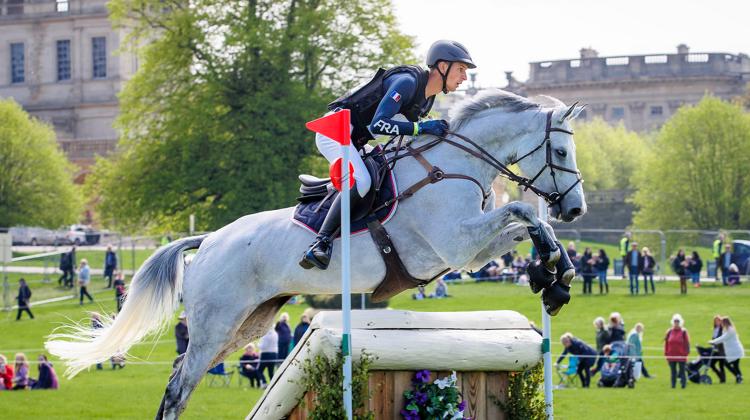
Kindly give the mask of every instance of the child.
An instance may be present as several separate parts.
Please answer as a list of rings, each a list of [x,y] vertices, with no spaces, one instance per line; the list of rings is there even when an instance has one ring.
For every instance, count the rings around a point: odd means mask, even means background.
[[[14,385],[13,390],[23,390],[27,388],[29,380],[28,376],[29,372],[29,365],[26,357],[24,353],[17,353],[15,356],[15,368]]]

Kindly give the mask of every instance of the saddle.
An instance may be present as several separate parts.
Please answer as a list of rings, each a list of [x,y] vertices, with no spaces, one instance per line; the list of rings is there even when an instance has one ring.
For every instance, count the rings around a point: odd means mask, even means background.
[[[428,280],[413,278],[405,267],[388,233],[383,225],[391,218],[395,211],[399,198],[394,176],[381,152],[381,146],[376,146],[363,160],[372,180],[372,187],[357,208],[353,208],[351,214],[351,231],[353,235],[368,230],[386,266],[386,273],[384,278],[374,291],[371,298],[374,303],[384,301],[403,291],[425,285],[449,271],[449,268]],[[299,204],[296,206],[292,222],[317,234],[338,192],[333,186],[329,178],[320,178],[304,174],[299,176],[301,184],[300,189]]]

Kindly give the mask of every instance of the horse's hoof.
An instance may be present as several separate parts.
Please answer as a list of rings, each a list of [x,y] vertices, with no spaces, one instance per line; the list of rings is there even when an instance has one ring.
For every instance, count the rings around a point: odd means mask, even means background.
[[[545,310],[550,316],[556,316],[565,304],[569,303],[570,299],[570,287],[559,282],[555,282],[551,287],[544,289],[542,295],[542,299]]]
[[[544,262],[549,271],[554,271],[557,264],[561,259],[562,252],[562,248],[558,246],[557,250],[550,253],[546,260]]]
[[[555,271],[549,271],[539,259],[528,266],[527,271],[529,278],[529,284],[531,289],[534,294],[538,293],[542,290],[552,286],[555,280]]]

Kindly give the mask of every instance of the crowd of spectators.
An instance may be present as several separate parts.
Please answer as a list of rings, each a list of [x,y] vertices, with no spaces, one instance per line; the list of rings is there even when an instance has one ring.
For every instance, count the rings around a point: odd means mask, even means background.
[[[38,376],[35,378],[31,376],[30,364],[25,354],[20,352],[15,354],[14,363],[13,365],[8,364],[8,360],[4,355],[0,354],[0,390],[27,390],[54,389],[58,389],[58,378],[52,365],[44,354],[40,354],[37,360]]]

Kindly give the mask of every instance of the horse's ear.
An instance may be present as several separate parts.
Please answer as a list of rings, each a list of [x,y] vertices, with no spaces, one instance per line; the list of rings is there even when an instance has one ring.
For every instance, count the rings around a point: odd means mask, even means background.
[[[571,105],[565,113],[559,118],[558,122],[561,123],[563,122],[571,115],[575,108],[578,103],[578,101],[575,102],[575,103]]]

